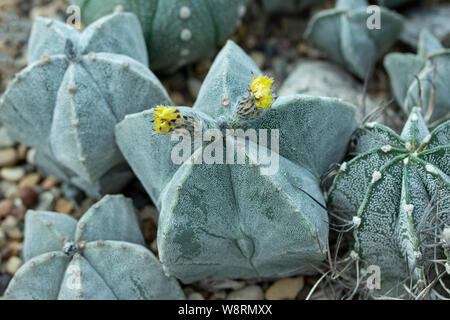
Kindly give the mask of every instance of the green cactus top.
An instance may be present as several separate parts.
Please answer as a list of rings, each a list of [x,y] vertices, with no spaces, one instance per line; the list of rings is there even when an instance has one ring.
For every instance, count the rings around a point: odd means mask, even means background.
[[[142,25],[149,52],[151,70],[158,70],[162,69],[173,71],[186,64],[193,62],[199,58],[209,54],[236,29],[240,20],[245,13],[247,0],[109,0],[72,0],[73,3],[81,7],[82,20],[88,25],[100,17],[111,13],[118,6],[137,15]]]
[[[397,53],[392,53],[386,56],[384,60],[384,65],[390,77],[392,90],[397,103],[408,113],[414,106],[421,106],[426,121],[432,126],[446,120],[450,117],[450,95],[449,91],[450,81],[450,50],[443,47],[435,37],[428,30],[423,30],[420,35],[419,39],[417,55]]]
[[[52,212],[28,211],[25,222],[25,230],[24,257],[26,262],[17,272],[5,292],[5,298],[12,300],[116,300],[183,299],[184,295],[176,280],[164,275],[161,265],[155,256],[143,246],[144,242],[131,200],[120,196],[107,196],[92,206],[78,222],[69,216]]]
[[[343,163],[329,192],[328,201],[331,210],[351,220],[354,226],[354,257],[358,256],[363,261],[364,266],[375,265],[380,266],[382,280],[385,289],[392,289],[411,276],[415,282],[424,278],[424,268],[430,253],[424,245],[431,241],[425,231],[432,223],[441,231],[449,224],[450,194],[450,121],[443,124],[430,133],[418,108],[414,108],[400,136],[383,125],[369,123],[357,130],[355,141],[356,145],[355,150],[359,155],[347,163]],[[434,216],[439,217],[436,222]]]
[[[355,127],[355,107],[335,99],[295,95],[274,99],[271,89],[273,80],[263,76],[253,61],[233,42],[229,41],[218,55],[205,80],[193,108],[181,107],[161,107],[126,117],[116,128],[116,137],[121,150],[160,211],[158,230],[158,247],[161,260],[167,273],[187,283],[208,277],[221,278],[239,278],[268,277],[314,272],[314,265],[323,260],[327,245],[328,224],[319,180],[330,164],[343,158],[350,135]],[[174,133],[181,128],[191,132],[197,121],[205,128],[215,129],[214,142],[209,138],[195,147],[190,156],[176,165],[172,159],[172,153],[178,144],[178,138],[163,133]],[[257,135],[262,133],[257,129],[267,129],[267,139],[238,137],[230,129],[242,130],[254,129]],[[270,164],[262,160],[261,155],[269,155],[279,160],[278,167],[270,173],[262,174],[264,170],[270,171]],[[219,160],[211,162],[201,155],[215,154]],[[277,134],[271,129],[278,129],[279,144],[276,148]],[[238,163],[239,151],[243,156],[244,162]],[[229,158],[228,150],[236,150]]]
[[[366,0],[338,0],[335,8],[318,12],[309,22],[308,27],[304,35],[305,39],[311,44],[317,48],[327,53],[333,61],[344,66],[352,73],[361,79],[365,79],[372,70],[377,60],[383,56],[396,41],[403,28],[403,20],[401,16],[385,8],[379,8],[380,20],[380,25],[369,29],[369,16],[367,12],[368,4]]]
[[[67,180],[79,186],[92,196],[97,197],[106,192],[116,192],[131,176],[115,143],[114,134],[115,124],[123,119],[126,114],[142,111],[157,103],[170,103],[170,99],[161,83],[147,67],[147,53],[140,25],[136,17],[130,13],[117,13],[104,17],[92,24],[81,33],[66,24],[45,18],[37,18],[33,26],[29,43],[29,66],[17,74],[0,101],[0,119],[14,139],[37,149],[37,164],[62,179]]]

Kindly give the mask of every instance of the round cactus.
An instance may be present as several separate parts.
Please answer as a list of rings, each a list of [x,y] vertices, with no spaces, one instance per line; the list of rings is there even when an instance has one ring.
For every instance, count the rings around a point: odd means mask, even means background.
[[[183,299],[184,295],[176,280],[165,276],[161,265],[155,256],[143,246],[144,242],[131,200],[120,196],[107,196],[92,206],[78,222],[69,216],[52,212],[28,211],[26,215],[25,230],[24,256],[26,263],[20,268],[11,281],[5,293],[5,298],[9,300],[118,300]]]
[[[136,17],[130,13],[117,13],[98,20],[81,33],[63,23],[44,18],[37,18],[31,32],[28,56],[30,65],[18,74],[0,101],[0,119],[14,139],[37,149],[36,163],[48,172],[76,185],[94,197],[100,197],[102,193],[116,192],[132,177],[131,173],[115,143],[114,132],[115,124],[123,119],[126,114],[142,111],[157,103],[170,103],[170,99],[159,81],[147,67],[147,53],[140,25]]]
[[[432,125],[442,122],[450,117],[450,95],[449,91],[450,81],[450,50],[443,47],[435,37],[428,30],[422,30],[419,40],[417,55],[397,53],[392,53],[386,56],[384,60],[384,65],[390,76],[392,91],[397,102],[407,113],[415,106],[421,106],[426,121]]]
[[[72,0],[73,3],[81,7],[82,21],[87,24],[91,23],[102,16],[111,13],[119,6],[125,10],[135,13],[139,18],[143,28],[149,52],[150,64],[153,71],[163,69],[173,71],[186,64],[193,62],[199,58],[209,54],[235,30],[246,11],[246,0],[207,0],[203,1],[193,0],[166,0],[162,1],[154,0]]]
[[[158,249],[165,271],[186,283],[209,277],[220,279],[286,276],[292,274],[315,272],[314,266],[323,260],[327,249],[328,221],[320,186],[321,177],[331,164],[342,159],[351,134],[356,126],[355,107],[335,99],[296,95],[278,98],[275,102],[271,88],[273,80],[264,76],[252,60],[230,40],[217,57],[206,78],[193,108],[163,106],[126,117],[116,128],[116,137],[121,150],[160,211],[158,230]],[[203,129],[215,129],[214,143],[209,140],[196,147],[194,142],[195,151],[179,163],[173,161],[172,154],[178,142],[172,139],[177,130],[184,129],[192,136],[199,122]],[[235,130],[267,129],[267,140],[272,141],[272,130],[279,130],[279,145],[262,140],[242,139]],[[262,153],[279,160],[279,166],[269,173],[270,164],[261,160]],[[215,149],[216,161],[196,161],[211,148]],[[242,154],[244,162],[235,159]]]
[[[342,65],[359,78],[364,79],[369,75],[378,59],[382,57],[396,41],[403,29],[403,20],[401,16],[385,8],[380,8],[380,22],[379,29],[375,28],[371,29],[368,26],[368,17],[367,10],[368,4],[366,0],[338,0],[335,8],[322,11],[313,16],[309,23],[304,36],[307,41],[317,48],[327,53],[333,61]]]
[[[411,278],[417,285],[425,276],[425,268],[431,253],[428,245],[432,240],[427,229],[431,225],[442,231],[450,222],[450,121],[443,124],[430,133],[418,108],[414,108],[400,136],[388,128],[382,125],[370,123],[357,130],[355,140],[356,145],[355,150],[359,155],[347,163],[343,163],[329,192],[328,201],[330,209],[353,222],[355,240],[353,256],[360,258],[365,267],[375,265],[380,266],[383,290],[391,290],[394,295],[402,288],[402,282]]]

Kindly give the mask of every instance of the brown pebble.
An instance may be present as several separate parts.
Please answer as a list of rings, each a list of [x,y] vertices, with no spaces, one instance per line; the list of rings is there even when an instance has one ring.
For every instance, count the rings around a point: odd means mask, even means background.
[[[9,200],[3,200],[1,201],[0,202],[0,218],[4,218],[13,213],[13,211],[15,207],[13,201]]]
[[[34,207],[37,204],[38,200],[38,195],[34,190],[32,187],[27,186],[20,189],[19,194],[19,196],[23,203],[25,207],[30,208]]]
[[[44,190],[49,190],[54,187],[59,183],[58,179],[54,178],[56,177],[48,176],[50,177],[45,178],[41,185]]]
[[[13,148],[6,148],[8,149],[4,149],[0,150],[0,167],[6,167],[13,166],[17,163],[18,159],[17,151]]]
[[[64,214],[70,214],[73,210],[75,206],[74,203],[67,200],[63,198],[59,198],[56,202],[55,207],[55,211]]]
[[[17,150],[18,155],[18,159],[22,161],[25,160],[26,160],[27,153],[28,151],[28,147],[26,145],[22,144],[20,144]]]
[[[25,217],[26,211],[27,211],[26,207],[22,206],[16,206],[13,211],[12,215],[16,217],[20,222],[23,222]]]
[[[33,187],[37,185],[40,182],[41,178],[40,174],[36,173],[32,173],[27,175],[21,179],[19,185],[19,189],[21,189],[25,187]]]

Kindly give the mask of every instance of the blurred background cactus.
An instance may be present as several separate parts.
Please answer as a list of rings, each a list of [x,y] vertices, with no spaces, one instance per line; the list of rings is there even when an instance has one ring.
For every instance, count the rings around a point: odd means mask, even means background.
[[[28,212],[25,224],[25,233],[24,256],[26,262],[16,274],[5,293],[5,298],[11,300],[133,300],[150,300],[183,299],[184,295],[176,280],[165,276],[157,258],[143,246],[144,242],[131,200],[120,196],[106,196],[85,213],[79,222],[68,216],[59,213],[32,211]]]
[[[443,47],[437,39],[428,30],[423,30],[420,36],[417,54],[403,53],[392,53],[387,55],[384,60],[384,65],[390,77],[393,94],[398,104],[407,112],[416,106],[420,106],[426,121],[430,126],[434,126],[450,118],[450,50]]]
[[[184,65],[195,61],[212,53],[216,47],[230,35],[236,28],[245,14],[247,0],[208,0],[204,1],[188,0],[166,0],[162,1],[152,0],[115,0],[111,1],[95,0],[72,0],[72,3],[80,6],[82,19],[85,24],[89,24],[101,17],[114,11],[120,5],[124,10],[132,12],[138,16],[143,28],[149,52],[151,70],[163,70],[174,71]]]
[[[45,18],[38,18],[33,25],[28,53],[29,66],[16,75],[15,79],[2,97],[0,105],[0,119],[5,125],[13,138],[37,149],[36,162],[48,172],[81,188],[93,197],[98,197],[105,192],[116,192],[131,179],[131,174],[123,158],[115,144],[114,127],[125,115],[147,109],[159,103],[167,103],[171,101],[158,79],[147,68],[147,53],[139,22],[132,13],[117,13],[98,20],[82,33],[63,23]]]

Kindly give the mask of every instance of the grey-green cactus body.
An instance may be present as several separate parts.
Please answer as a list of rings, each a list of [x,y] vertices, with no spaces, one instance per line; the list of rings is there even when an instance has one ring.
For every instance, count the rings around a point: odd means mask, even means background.
[[[131,174],[115,143],[114,132],[115,124],[124,118],[126,114],[142,111],[160,103],[171,103],[162,85],[147,67],[147,53],[140,25],[136,17],[129,13],[119,13],[102,18],[80,33],[68,25],[45,18],[36,18],[30,38],[29,51],[29,66],[16,75],[15,79],[2,97],[0,105],[0,118],[13,138],[37,149],[36,163],[48,172],[72,183],[83,189],[92,196],[98,197],[103,193],[118,191],[130,178]]]
[[[397,102],[406,112],[410,112],[414,106],[421,106],[426,121],[432,125],[435,125],[450,118],[450,96],[449,92],[450,80],[450,50],[444,48],[434,36],[426,30],[423,30],[420,36],[417,55],[410,54],[392,53],[386,56],[384,60],[384,65],[390,76],[392,91]]]
[[[28,211],[25,222],[25,240],[23,253],[26,262],[15,275],[5,293],[5,299],[34,300],[116,300],[183,299],[184,295],[176,280],[164,275],[161,265],[155,256],[143,246],[144,242],[131,200],[120,196],[107,196],[92,206],[78,222],[69,216],[52,212]]]
[[[149,51],[150,65],[153,70],[163,69],[172,71],[209,54],[235,30],[246,11],[247,0],[162,0],[115,0],[111,1],[97,0],[73,0],[72,2],[81,7],[82,20],[87,24],[91,23],[101,17],[114,11],[120,5],[124,10],[135,13],[141,22]]]
[[[338,0],[335,8],[322,11],[313,16],[309,23],[304,36],[307,41],[317,48],[327,53],[333,61],[342,65],[352,73],[361,79],[365,79],[369,75],[378,59],[382,57],[396,41],[403,29],[403,20],[401,16],[385,8],[379,8],[380,12],[380,22],[379,26],[369,27],[369,16],[367,13],[368,2],[364,0]]]
[[[426,246],[431,240],[427,229],[433,226],[440,231],[449,223],[450,195],[450,122],[446,122],[430,133],[418,108],[414,108],[400,136],[385,126],[377,124],[367,124],[356,132],[356,152],[360,154],[349,162],[342,165],[329,192],[328,203],[331,210],[342,215],[353,222],[355,243],[354,250],[365,266],[376,265],[381,268],[382,286],[383,290],[392,290],[391,295],[402,290],[402,282],[410,278],[415,283],[424,279],[424,271],[431,252]]]
[[[328,223],[319,181],[321,176],[331,163],[338,161],[343,157],[350,136],[355,127],[355,108],[336,99],[320,98],[297,95],[278,98],[270,109],[262,111],[250,120],[239,119],[237,108],[248,93],[253,73],[257,76],[261,73],[253,61],[231,40],[219,54],[206,78],[193,108],[179,107],[182,114],[195,117],[209,128],[216,128],[218,132],[215,142],[223,142],[217,149],[225,162],[193,164],[213,143],[203,142],[204,151],[199,146],[191,157],[179,165],[172,163],[171,154],[178,141],[172,141],[170,136],[158,134],[152,135],[154,110],[128,116],[117,126],[116,135],[119,147],[161,212],[158,229],[158,249],[165,271],[186,283],[209,277],[220,279],[231,278],[276,277],[292,274],[314,272],[314,266],[324,259],[327,248]],[[229,129],[267,129],[269,137],[266,145],[256,139],[244,140],[229,134]],[[270,166],[258,157],[266,153],[279,157],[279,167],[271,174],[261,175],[262,171]],[[230,163],[227,153],[229,144],[244,153],[245,163],[237,164],[237,152],[232,154]],[[279,151],[270,140],[271,129],[279,129]]]

